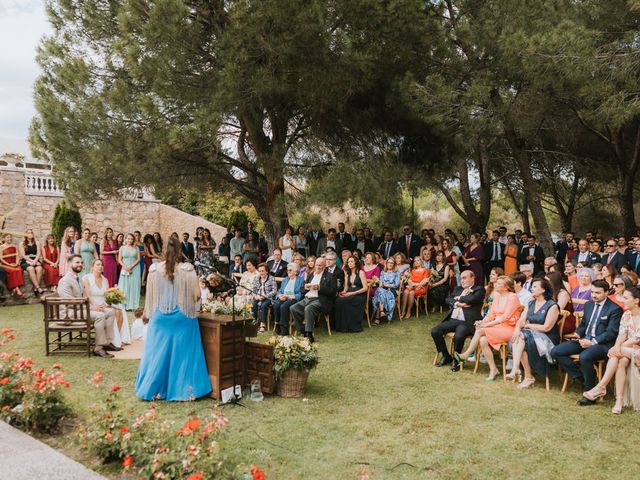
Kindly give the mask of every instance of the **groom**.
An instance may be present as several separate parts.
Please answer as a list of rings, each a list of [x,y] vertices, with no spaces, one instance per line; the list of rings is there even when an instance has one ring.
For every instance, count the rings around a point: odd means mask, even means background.
[[[481,309],[485,294],[484,288],[480,286],[474,286],[475,276],[471,270],[466,270],[460,274],[461,283],[445,301],[451,307],[443,321],[430,331],[437,350],[441,355],[441,360],[435,365],[439,367],[450,364],[453,372],[460,370],[459,363],[452,358],[452,352],[448,351],[444,337],[447,333],[454,332],[454,350],[459,353],[463,350],[465,339],[475,334],[475,322],[482,319]]]

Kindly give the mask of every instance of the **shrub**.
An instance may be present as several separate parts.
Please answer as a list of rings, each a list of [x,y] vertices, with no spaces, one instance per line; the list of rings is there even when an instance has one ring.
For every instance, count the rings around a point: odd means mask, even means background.
[[[52,233],[59,243],[66,228],[72,226],[79,232],[82,230],[82,220],[79,211],[71,207],[68,206],[64,200],[58,204],[55,209],[52,221],[51,228]]]

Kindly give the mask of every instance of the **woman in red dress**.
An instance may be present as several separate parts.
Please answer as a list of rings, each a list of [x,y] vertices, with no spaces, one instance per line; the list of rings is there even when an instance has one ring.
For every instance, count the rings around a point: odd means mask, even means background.
[[[0,248],[0,265],[5,270],[7,277],[7,288],[16,296],[23,296],[23,294],[19,287],[24,285],[23,271],[20,265],[18,251],[17,247],[13,243],[13,238],[11,234],[6,234],[4,237],[4,242]]]
[[[58,285],[59,277],[59,250],[56,244],[54,235],[50,234],[46,238],[45,244],[42,250],[43,254],[43,262],[45,286],[48,287],[55,287]]]
[[[108,227],[105,231],[102,242],[100,246],[101,256],[103,263],[103,274],[107,280],[110,288],[116,286],[118,281],[117,264],[118,245],[116,241],[113,237],[114,233],[112,228]]]

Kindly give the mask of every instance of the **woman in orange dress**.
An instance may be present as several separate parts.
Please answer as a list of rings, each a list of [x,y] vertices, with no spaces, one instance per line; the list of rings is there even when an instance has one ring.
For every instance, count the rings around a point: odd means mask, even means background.
[[[43,266],[45,274],[44,277],[46,287],[57,287],[59,280],[59,250],[56,244],[54,235],[50,234],[46,237],[45,245],[42,250],[43,254]]]
[[[518,254],[518,246],[515,242],[515,237],[512,233],[507,236],[507,243],[505,249],[505,253],[504,274],[508,276],[518,270],[517,260]]]
[[[494,381],[499,373],[494,358],[492,348],[498,350],[500,346],[507,343],[511,338],[522,310],[518,297],[514,292],[514,284],[512,278],[505,276],[500,276],[495,284],[491,308],[483,320],[476,322],[476,331],[466,351],[461,354],[454,352],[457,362],[465,362],[475,350],[479,344],[490,368],[489,376],[485,380]]]
[[[414,259],[413,267],[411,271],[410,276],[404,289],[402,295],[402,301],[401,305],[400,318],[409,318],[411,314],[411,310],[414,303],[414,299],[422,297],[427,293],[427,285],[430,279],[430,270],[424,266],[422,259],[419,256]]]
[[[11,234],[6,234],[4,237],[4,242],[0,247],[0,266],[5,270],[7,278],[7,289],[11,291],[12,295],[23,297],[23,293],[19,287],[24,285],[23,271],[20,265],[18,251],[17,247],[13,243],[13,238]]]

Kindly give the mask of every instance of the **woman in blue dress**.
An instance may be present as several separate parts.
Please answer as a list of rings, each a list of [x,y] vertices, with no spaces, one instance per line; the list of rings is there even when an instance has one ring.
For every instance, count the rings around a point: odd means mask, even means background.
[[[392,255],[386,261],[384,271],[380,274],[379,285],[372,299],[373,309],[375,313],[375,321],[376,325],[380,324],[382,320],[386,320],[391,321],[396,303],[397,297],[397,290],[400,284],[400,272],[397,272],[396,263]]]
[[[188,401],[207,395],[212,389],[208,374],[196,312],[200,292],[197,277],[193,265],[179,262],[181,250],[179,240],[170,237],[165,249],[166,261],[152,265],[149,271],[145,304],[144,317],[150,319],[142,358],[135,382],[135,392],[138,397],[145,400]]]
[[[121,267],[118,283],[118,288],[124,292],[126,300],[123,306],[126,310],[134,310],[139,307],[140,300],[141,280],[140,270],[138,266],[140,262],[140,251],[134,244],[135,240],[132,234],[128,233],[125,237],[123,246],[119,248],[118,257],[118,263]]]

